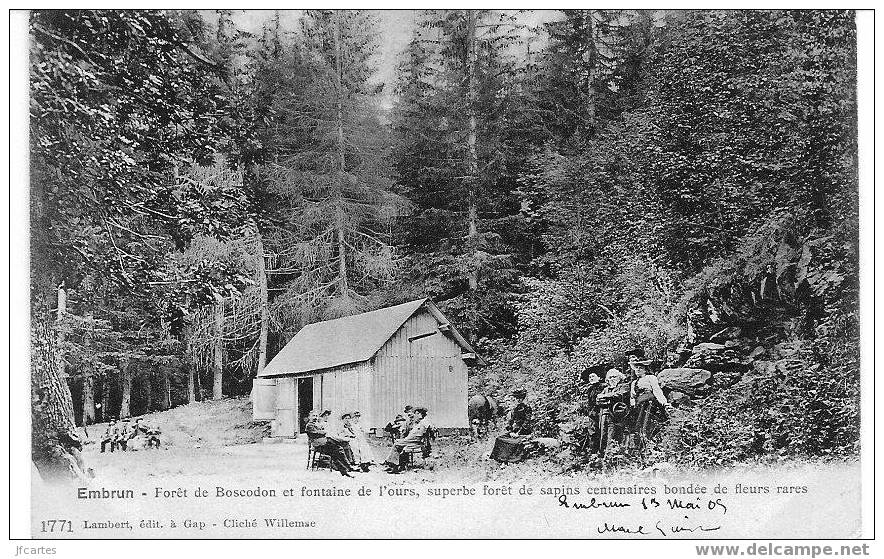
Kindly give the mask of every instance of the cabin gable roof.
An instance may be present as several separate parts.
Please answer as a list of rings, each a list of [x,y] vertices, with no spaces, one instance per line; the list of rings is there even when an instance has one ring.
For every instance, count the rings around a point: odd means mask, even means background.
[[[429,299],[419,299],[413,301],[373,311],[307,325],[301,329],[271,361],[258,376],[265,377],[304,373],[366,361],[372,358],[402,326],[412,316],[424,306],[442,326],[446,326],[446,332],[467,352],[475,354],[474,350]]]

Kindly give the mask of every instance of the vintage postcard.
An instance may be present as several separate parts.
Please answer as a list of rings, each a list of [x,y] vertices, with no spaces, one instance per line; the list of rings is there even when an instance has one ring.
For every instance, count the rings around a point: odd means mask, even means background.
[[[871,13],[859,11],[594,9],[552,10],[47,10],[12,13],[25,49],[26,176],[29,292],[20,298],[30,316],[30,516],[28,537],[38,539],[512,538],[758,540],[711,554],[788,555],[770,540],[845,540],[812,555],[867,555],[872,531],[872,318],[871,299],[871,129]]]

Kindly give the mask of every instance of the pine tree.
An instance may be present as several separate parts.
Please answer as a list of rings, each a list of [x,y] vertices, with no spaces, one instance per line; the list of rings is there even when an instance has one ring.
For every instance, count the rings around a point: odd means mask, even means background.
[[[268,270],[284,288],[271,303],[279,323],[297,326],[321,316],[339,316],[370,308],[374,291],[392,281],[396,258],[390,242],[389,220],[397,213],[399,202],[391,190],[387,135],[381,123],[374,96],[378,88],[369,81],[374,71],[369,61],[378,48],[372,17],[357,11],[310,11],[302,22],[303,40],[275,61],[285,69],[274,76],[284,84],[284,95],[274,95],[273,115],[265,127],[265,142],[274,159],[264,164],[262,174],[275,209],[270,211],[270,225],[264,244],[273,256]]]
[[[518,77],[520,71],[512,52],[524,31],[510,13],[489,11],[455,10],[426,13],[399,69],[399,98],[393,114],[398,177],[404,193],[415,205],[415,212],[402,224],[403,242],[414,255],[408,263],[416,289],[423,287],[451,313],[470,337],[479,338],[511,323],[505,293],[512,290],[515,282],[514,256],[519,252],[518,240],[511,235],[513,219],[518,213],[513,159],[519,148],[509,125],[519,92]]]

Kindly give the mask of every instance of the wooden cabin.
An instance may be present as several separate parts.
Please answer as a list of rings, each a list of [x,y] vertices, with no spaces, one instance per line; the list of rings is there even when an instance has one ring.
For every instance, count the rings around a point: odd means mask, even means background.
[[[253,411],[255,420],[270,420],[274,437],[293,437],[304,430],[306,415],[312,410],[330,409],[335,414],[360,410],[364,429],[380,430],[409,404],[427,406],[431,422],[438,428],[468,428],[467,407],[467,367],[483,362],[466,340],[429,299],[420,299],[398,305],[356,315],[310,324],[301,329],[259,374],[253,389]]]

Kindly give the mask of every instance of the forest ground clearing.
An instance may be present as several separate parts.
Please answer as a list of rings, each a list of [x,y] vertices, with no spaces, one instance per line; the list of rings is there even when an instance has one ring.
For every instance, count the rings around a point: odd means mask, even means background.
[[[512,464],[500,464],[488,458],[494,443],[493,437],[471,442],[461,437],[443,437],[439,439],[429,460],[419,467],[396,476],[387,474],[380,465],[373,466],[369,473],[356,473],[354,479],[347,479],[328,469],[306,470],[306,435],[291,442],[271,444],[262,443],[263,425],[251,421],[251,407],[247,397],[200,402],[144,416],[163,431],[161,449],[100,453],[96,443],[106,424],[89,425],[90,438],[84,449],[85,460],[96,471],[92,486],[131,486],[143,490],[158,486],[202,487],[213,491],[216,486],[232,488],[274,488],[280,491],[290,487],[299,492],[302,485],[313,486],[407,485],[415,483],[444,484],[477,484],[489,482],[508,484],[525,483],[549,490],[576,485],[623,485],[692,482],[704,477],[717,475],[714,470],[682,468],[666,471],[624,469],[617,472],[603,472],[591,469],[566,472],[556,460],[543,456]],[[773,464],[742,464],[728,469],[726,476],[736,484],[762,478],[769,468],[788,469],[796,478],[815,477],[823,470],[859,467],[853,462],[792,461]],[[389,439],[371,439],[376,464],[382,462],[389,446]]]

